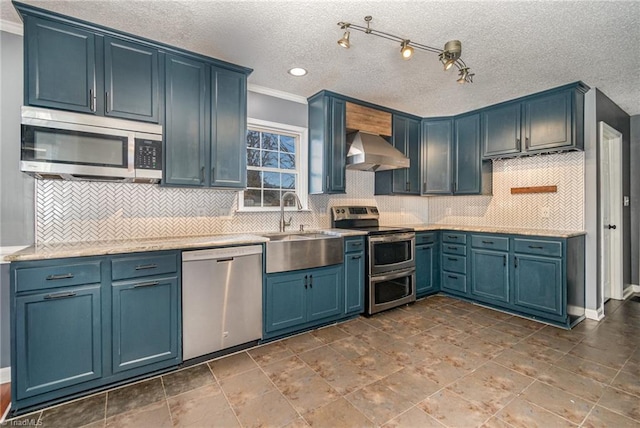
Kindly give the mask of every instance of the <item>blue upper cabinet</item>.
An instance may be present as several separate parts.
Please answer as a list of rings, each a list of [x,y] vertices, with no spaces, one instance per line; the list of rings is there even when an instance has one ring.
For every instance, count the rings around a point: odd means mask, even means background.
[[[322,92],[308,99],[309,137],[309,193],[313,194],[324,193],[345,193],[346,189],[345,180],[346,156],[347,152],[346,141],[346,104],[344,100],[326,94]]]
[[[483,130],[482,137],[484,157],[503,156],[520,153],[521,147],[521,103],[515,102],[483,110],[481,114]]]
[[[448,194],[459,195],[490,194],[492,182],[492,165],[490,161],[482,161],[480,151],[480,115],[476,113],[443,119],[428,119],[423,121],[422,157],[423,161],[422,176],[422,194]]]
[[[26,47],[25,66],[27,81],[25,88],[25,104],[92,114],[158,123],[160,99],[159,86],[159,53],[155,48],[105,35],[99,32],[55,21],[26,15],[25,36]]]
[[[176,55],[167,55],[165,63],[166,68],[165,109],[165,125],[164,129],[165,141],[164,158],[165,162],[163,183],[170,185],[195,186],[202,187],[206,185],[206,165],[208,164],[206,155],[209,145],[207,95],[209,87],[208,74],[208,69],[205,63]]]
[[[211,187],[242,188],[246,187],[246,143],[247,117],[246,102],[247,98],[246,79],[246,74],[220,68],[212,67],[211,78],[211,89],[212,93],[211,108],[211,167],[209,171]]]
[[[375,194],[395,194],[416,195],[420,195],[420,164],[421,128],[420,121],[411,117],[394,114],[392,120],[392,145],[410,159],[410,164],[409,168],[402,168],[386,171],[376,173],[375,188]]]
[[[108,36],[104,38],[105,115],[121,118],[153,122],[157,123],[159,119],[159,50]]]
[[[97,86],[96,71],[96,38],[94,34],[85,30],[53,21],[28,16],[25,22],[25,76],[27,80],[25,86],[25,104],[36,106],[69,110],[86,113],[96,113],[95,99]]]
[[[422,194],[452,194],[452,154],[453,132],[453,121],[449,118],[444,119],[428,119],[423,121],[422,126]]]
[[[499,158],[560,151],[584,150],[584,94],[589,88],[581,82],[572,84],[487,108],[482,110],[482,141],[484,158]]]

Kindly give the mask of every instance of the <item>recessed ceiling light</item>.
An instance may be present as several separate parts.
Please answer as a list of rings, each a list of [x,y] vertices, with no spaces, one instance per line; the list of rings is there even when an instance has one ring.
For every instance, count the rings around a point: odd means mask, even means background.
[[[303,68],[297,67],[291,68],[293,69],[288,70],[288,73],[294,76],[298,77],[303,76],[307,74],[307,70]]]

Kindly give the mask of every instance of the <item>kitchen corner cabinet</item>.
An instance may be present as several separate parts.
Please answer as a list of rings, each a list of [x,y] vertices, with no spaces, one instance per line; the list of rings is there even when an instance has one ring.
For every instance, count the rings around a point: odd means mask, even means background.
[[[419,120],[410,117],[394,114],[392,126],[392,143],[394,147],[410,159],[410,164],[409,168],[402,168],[386,171],[376,172],[375,177],[375,194],[389,194],[420,195],[420,142],[421,125]]]
[[[172,54],[166,55],[165,64],[166,83],[165,92],[165,162],[163,184],[174,186],[235,188],[244,188],[246,184],[246,74],[211,66],[206,62]]]
[[[314,194],[325,193],[330,194],[346,192],[346,178],[345,174],[347,150],[346,137],[346,101],[321,92],[308,99],[309,155],[309,193]]]
[[[491,194],[492,182],[492,166],[491,161],[481,160],[480,145],[480,117],[478,113],[449,118],[425,119],[422,123],[422,185],[421,194],[426,195],[468,195]]]
[[[158,123],[160,99],[159,84],[159,53],[155,48],[109,36],[99,32],[51,19],[46,19],[30,15],[18,6],[25,19],[25,105],[67,110],[83,113]]]
[[[94,389],[181,364],[180,291],[178,255],[177,250],[124,256],[87,257],[10,263],[11,284],[10,299],[11,311],[12,411],[21,411],[69,396],[88,392]]]
[[[583,83],[576,83],[483,109],[482,114],[482,139],[483,155],[484,159],[503,158],[559,151],[583,150],[584,144],[583,132],[584,116],[584,94],[588,89]]]
[[[342,265],[332,266],[266,275],[263,305],[264,309],[264,338],[267,339],[311,327],[340,318],[344,314],[343,301],[344,286]]]
[[[355,237],[353,238],[345,238],[344,242],[345,248],[344,264],[345,290],[345,314],[356,314],[364,312],[365,280],[365,264],[364,251],[365,241],[363,237]]]
[[[440,267],[438,237],[438,232],[428,232],[426,233],[416,233],[415,257],[416,267],[416,293],[417,297],[422,297],[440,291]]]

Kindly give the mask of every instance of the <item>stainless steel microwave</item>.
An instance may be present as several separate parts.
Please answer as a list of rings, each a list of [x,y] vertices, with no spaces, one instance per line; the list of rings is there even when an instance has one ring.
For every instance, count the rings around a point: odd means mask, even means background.
[[[42,179],[92,180],[101,181],[135,182],[156,183],[162,178],[162,126],[158,125],[70,112],[23,106],[21,126],[21,171]]]

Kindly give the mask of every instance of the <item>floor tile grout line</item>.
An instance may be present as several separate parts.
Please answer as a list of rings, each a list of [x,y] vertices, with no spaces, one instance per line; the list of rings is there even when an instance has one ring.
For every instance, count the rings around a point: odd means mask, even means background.
[[[164,402],[167,408],[172,426],[175,426],[170,406],[168,400],[168,398],[166,388],[164,381],[164,376],[160,376],[161,385],[163,390],[164,398]]]
[[[224,398],[229,408],[232,412],[237,421],[239,426],[243,428],[243,426],[233,406],[229,400],[228,397],[221,384],[213,369],[207,360],[206,364],[213,377],[215,382]],[[214,359],[210,361],[215,361]],[[244,352],[246,351],[241,351]],[[248,356],[248,351],[247,354]],[[245,373],[247,372],[242,372]]]
[[[563,390],[552,385],[547,384],[538,379],[536,379],[533,383],[527,386],[521,393],[522,394],[534,384],[538,382],[548,386],[552,388],[558,389],[560,391],[584,401],[590,404],[589,412],[587,412],[587,417],[594,408],[595,408],[596,404],[578,396],[577,395]],[[564,416],[557,413],[547,408],[540,404],[534,402],[530,400],[525,397],[522,397],[525,401],[542,409],[567,421],[573,424],[580,426],[586,419],[586,415],[580,423],[576,424],[568,419]]]

